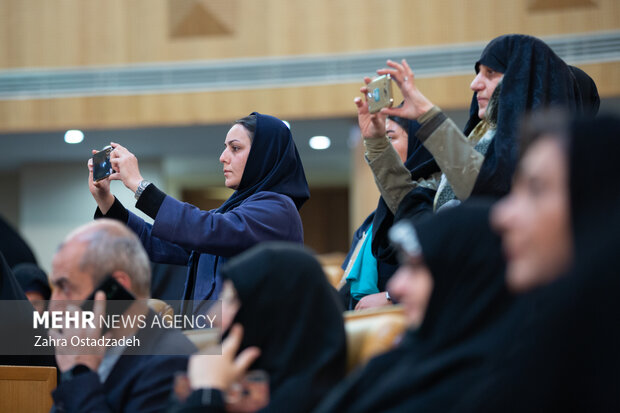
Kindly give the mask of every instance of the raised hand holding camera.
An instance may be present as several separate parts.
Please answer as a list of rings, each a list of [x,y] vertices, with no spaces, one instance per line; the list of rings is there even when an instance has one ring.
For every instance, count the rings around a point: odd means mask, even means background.
[[[140,183],[143,179],[140,173],[137,159],[134,154],[124,147],[119,144],[112,142],[111,145],[113,148],[110,158],[112,166],[116,172],[110,175],[109,180],[121,180],[126,187],[135,193]]]
[[[374,113],[370,113],[369,109],[368,98],[369,90],[367,85],[371,83],[371,79],[365,76],[364,81],[366,85],[359,89],[363,95],[364,99],[357,97],[353,100],[357,108],[358,116],[358,121],[361,133],[364,138],[378,138],[385,137],[385,125],[386,115],[380,112]]]
[[[94,155],[102,151],[92,150],[93,157],[88,160],[87,164],[89,171],[89,175],[88,179],[89,189],[99,208],[105,215],[114,202],[114,197],[110,191],[110,183],[109,176],[99,180],[95,179]]]
[[[387,61],[387,68],[377,70],[377,74],[382,75],[390,75],[400,89],[404,99],[403,107],[393,108],[385,108],[381,109],[381,113],[387,116],[397,116],[415,120],[431,109],[433,106],[432,102],[422,94],[415,84],[414,74],[404,58],[400,64],[390,60]]]

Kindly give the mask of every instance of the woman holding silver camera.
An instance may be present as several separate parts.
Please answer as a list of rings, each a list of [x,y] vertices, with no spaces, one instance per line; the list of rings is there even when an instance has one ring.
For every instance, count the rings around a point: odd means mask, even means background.
[[[140,238],[152,261],[187,266],[188,270],[184,294],[183,314],[198,314],[205,311],[204,301],[217,298],[222,287],[219,271],[221,265],[230,258],[261,242],[268,241],[288,241],[303,244],[303,229],[298,210],[310,196],[303,167],[289,129],[281,120],[267,115],[254,113],[234,122],[225,139],[225,148],[219,159],[223,166],[225,185],[236,192],[218,209],[205,211],[170,197],[142,177],[136,157],[125,147],[112,142],[111,163],[115,172],[108,178],[94,183],[92,172],[92,161],[89,162],[89,188],[98,206],[95,217],[115,218],[127,224]],[[110,192],[110,180],[120,180],[134,193],[137,200],[136,207],[155,220],[152,226],[125,208]],[[187,301],[193,301],[191,308]]]
[[[360,125],[367,149],[368,160],[375,176],[379,180],[383,198],[392,200],[391,209],[395,211],[415,186],[409,177],[406,168],[400,167],[397,157],[385,138],[383,124],[385,116],[390,115],[416,120],[422,125],[416,136],[433,155],[443,174],[434,202],[435,210],[457,204],[473,195],[500,197],[509,191],[519,151],[516,139],[519,119],[528,111],[550,105],[560,105],[573,112],[583,111],[579,87],[571,70],[543,41],[531,36],[514,34],[497,37],[488,44],[475,64],[476,75],[470,86],[474,93],[470,108],[470,117],[463,132],[417,88],[412,70],[404,59],[401,63],[387,61],[388,68],[376,71],[381,75],[389,74],[403,93],[404,105],[399,108],[382,109],[380,113],[370,115],[367,102],[359,98],[355,99]],[[367,97],[368,89],[364,87],[360,90]],[[404,211],[395,212],[397,219]]]

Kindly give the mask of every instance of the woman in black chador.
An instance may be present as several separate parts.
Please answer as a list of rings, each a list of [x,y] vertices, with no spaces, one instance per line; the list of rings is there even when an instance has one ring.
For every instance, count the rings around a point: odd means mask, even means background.
[[[575,121],[570,128],[569,161],[570,222],[573,240],[572,269],[556,277],[555,281],[520,297],[511,322],[499,340],[495,353],[473,391],[464,395],[455,411],[477,412],[483,411],[521,412],[526,411],[584,411],[603,412],[620,411],[620,306],[618,296],[620,281],[617,262],[618,246],[620,242],[620,187],[617,183],[620,169],[616,159],[620,146],[618,138],[620,119],[612,117],[601,117],[595,120]],[[592,179],[592,171],[596,171],[597,179]]]
[[[512,301],[504,283],[504,267],[499,238],[491,230],[488,219],[489,205],[485,203],[469,202],[464,205],[438,214],[414,227],[405,222],[395,226],[390,237],[398,243],[404,255],[401,266],[388,285],[388,290],[400,301],[411,325],[423,315],[419,328],[413,325],[397,348],[370,361],[366,367],[356,372],[321,404],[317,412],[401,412],[405,411],[444,412],[450,409],[456,399],[471,386],[493,343],[493,337]],[[431,286],[430,297],[425,297],[418,292],[426,286]],[[426,282],[419,278],[429,278]]]
[[[288,243],[265,243],[235,257],[221,269],[225,282],[223,293],[223,314],[226,319],[236,311],[232,324],[243,326],[243,337],[236,353],[241,358],[245,358],[249,351],[261,350],[258,358],[249,366],[249,370],[264,370],[269,376],[269,404],[260,412],[308,412],[344,377],[346,366],[346,344],[342,309],[336,291],[330,285],[317,260],[301,247]],[[230,376],[230,370],[235,368],[233,363],[227,367],[215,368],[208,358],[202,360],[197,356],[190,359],[189,374],[194,388],[198,388],[177,411],[188,412],[224,412],[224,392],[230,383],[221,383],[221,377]],[[226,340],[239,338],[238,331],[234,326],[224,343],[223,348],[227,347]],[[213,380],[220,384],[214,385]]]

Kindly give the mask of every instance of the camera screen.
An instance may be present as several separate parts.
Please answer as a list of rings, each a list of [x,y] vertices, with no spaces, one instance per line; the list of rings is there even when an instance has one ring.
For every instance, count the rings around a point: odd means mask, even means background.
[[[93,155],[93,180],[98,181],[103,179],[107,177],[112,174],[112,169],[108,151],[104,150]]]

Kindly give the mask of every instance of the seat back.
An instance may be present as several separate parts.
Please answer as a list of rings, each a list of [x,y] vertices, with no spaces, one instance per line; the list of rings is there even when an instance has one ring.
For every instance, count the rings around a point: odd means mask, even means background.
[[[343,275],[344,271],[341,267],[343,262],[346,257],[346,254],[340,253],[331,253],[325,254],[317,255],[317,259],[320,263],[324,272],[330,283],[334,288],[338,288],[340,282]]]
[[[204,351],[210,347],[216,347],[220,345],[221,332],[219,328],[209,328],[205,329],[184,330],[183,333],[197,348],[199,352]]]
[[[53,403],[51,392],[56,388],[57,382],[56,367],[23,366],[10,366],[2,365],[0,368],[0,412],[49,412]]]
[[[401,306],[396,305],[392,306],[356,311],[349,311],[344,313],[346,334],[347,338],[347,363],[349,371],[364,364],[371,358],[393,348],[397,339],[404,333],[407,327],[406,319]]]
[[[162,318],[166,316],[170,317],[174,316],[174,310],[169,304],[162,300],[152,298],[148,300],[148,307],[152,310]]]

